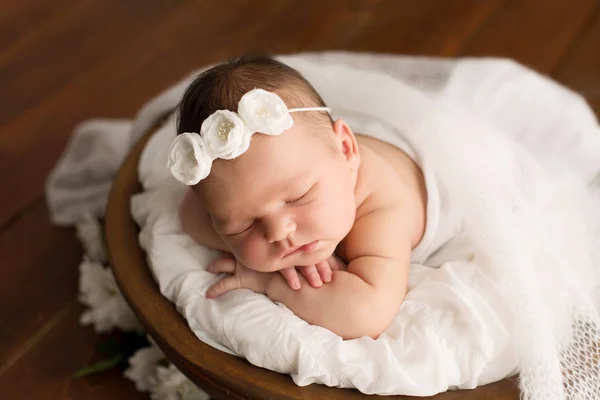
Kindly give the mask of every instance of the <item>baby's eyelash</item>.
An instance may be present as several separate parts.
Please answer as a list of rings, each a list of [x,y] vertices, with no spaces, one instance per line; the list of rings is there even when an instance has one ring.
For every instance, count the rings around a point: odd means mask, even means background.
[[[254,222],[248,226],[248,227],[243,230],[238,232],[225,234],[227,236],[234,236],[239,235],[248,231],[254,226]]]
[[[298,198],[294,200],[289,201],[286,203],[291,204],[292,204],[296,203],[301,200],[307,196],[308,192],[305,193],[305,194]]]
[[[303,195],[296,199],[295,200],[287,201],[288,204],[293,204],[298,202],[303,199],[308,195],[315,185],[312,185]]]

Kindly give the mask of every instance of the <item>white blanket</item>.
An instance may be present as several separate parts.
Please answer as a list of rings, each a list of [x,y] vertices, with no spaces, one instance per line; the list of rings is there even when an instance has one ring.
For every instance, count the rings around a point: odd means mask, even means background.
[[[428,395],[454,388],[469,388],[503,378],[521,369],[523,390],[532,398],[547,399],[562,398],[561,367],[582,368],[566,359],[599,335],[597,301],[592,296],[599,280],[593,267],[598,264],[597,232],[600,202],[581,183],[590,183],[600,170],[600,133],[594,116],[579,96],[513,63],[500,60],[473,60],[451,61],[383,56],[330,53],[283,58],[306,75],[336,114],[373,120],[399,130],[451,191],[448,196],[463,223],[461,232],[423,265],[411,265],[410,291],[393,325],[377,340],[363,338],[346,342],[325,329],[306,324],[283,307],[249,291],[235,291],[214,302],[204,299],[203,292],[216,279],[201,268],[215,255],[182,233],[175,211],[185,189],[170,177],[165,167],[165,152],[174,133],[172,120],[149,142],[139,167],[145,192],[132,199],[132,213],[142,228],[140,238],[163,294],[175,303],[200,339],[225,351],[243,356],[256,365],[291,374],[299,386],[317,382],[332,386],[355,387],[366,393]],[[144,131],[159,114],[177,102],[185,82],[150,103],[135,122],[132,137]],[[49,203],[54,205],[52,193],[69,158],[68,153],[49,181]],[[579,378],[588,393],[576,398],[593,398],[599,387]],[[589,338],[579,337],[580,331],[571,329],[571,323],[584,320]],[[590,378],[600,378],[597,366],[585,369]],[[68,222],[68,211],[55,219]],[[568,347],[574,337],[578,346]]]

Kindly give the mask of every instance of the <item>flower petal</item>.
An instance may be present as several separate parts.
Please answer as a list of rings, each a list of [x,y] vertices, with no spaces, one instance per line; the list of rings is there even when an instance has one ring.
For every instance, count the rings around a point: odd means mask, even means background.
[[[212,166],[213,156],[207,148],[200,134],[187,132],[179,135],[175,138],[169,150],[168,165],[173,176],[182,183],[189,186],[197,184],[201,180],[207,177]]]
[[[168,367],[156,366],[156,375],[149,379],[150,389],[150,396],[152,400],[170,400],[174,399],[185,400],[207,400],[211,397],[199,388],[184,375],[171,363]]]
[[[80,265],[79,288],[79,301],[90,308],[81,316],[80,322],[84,325],[93,325],[97,332],[105,332],[110,331],[116,327],[125,330],[131,330],[140,331],[143,329],[132,312],[119,290],[111,270],[98,263],[85,258]]]
[[[244,144],[247,140],[248,130],[244,122],[237,113],[227,110],[217,110],[206,119],[202,124],[200,132],[207,146],[215,158],[228,159],[232,159],[237,157],[243,153],[247,148],[244,149]]]
[[[258,132],[269,135],[278,135],[293,125],[293,120],[284,102],[277,94],[260,89],[254,89],[243,95],[238,104],[238,112],[241,117],[249,128],[254,132]]]
[[[138,350],[128,359],[129,366],[123,375],[134,382],[136,387],[140,391],[145,392],[150,390],[151,386],[150,379],[156,379],[157,367],[160,361],[166,359],[165,354],[156,346],[152,345]]]

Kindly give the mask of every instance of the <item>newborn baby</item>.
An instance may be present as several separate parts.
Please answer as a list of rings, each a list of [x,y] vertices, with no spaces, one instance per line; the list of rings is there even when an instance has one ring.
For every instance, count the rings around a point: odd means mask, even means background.
[[[179,106],[178,135],[170,148],[169,163],[173,176],[190,187],[180,207],[182,228],[198,243],[226,252],[207,267],[210,272],[231,274],[208,289],[206,297],[216,297],[231,290],[246,288],[282,303],[307,322],[324,327],[346,339],[368,336],[376,338],[390,325],[406,295],[411,252],[424,235],[426,216],[426,190],[422,172],[412,159],[400,149],[376,139],[354,133],[343,120],[333,121],[316,90],[293,68],[265,56],[250,56],[215,66],[199,75],[186,91]]]

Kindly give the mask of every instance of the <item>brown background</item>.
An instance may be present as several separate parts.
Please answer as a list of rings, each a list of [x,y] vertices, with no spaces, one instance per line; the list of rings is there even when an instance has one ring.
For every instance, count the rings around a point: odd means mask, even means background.
[[[99,338],[90,329],[79,326],[78,320],[83,308],[76,302],[78,266],[82,253],[72,230],[51,226],[43,195],[45,177],[59,156],[76,122],[93,117],[131,117],[145,101],[199,66],[252,50],[286,53],[298,51],[335,49],[449,56],[508,56],[552,77],[587,96],[596,113],[600,113],[600,0],[419,0],[325,1],[289,0],[272,1],[64,0],[0,0],[0,399],[143,399],[130,382],[120,378],[118,370],[79,380],[70,378],[75,370],[99,357],[94,347]]]

